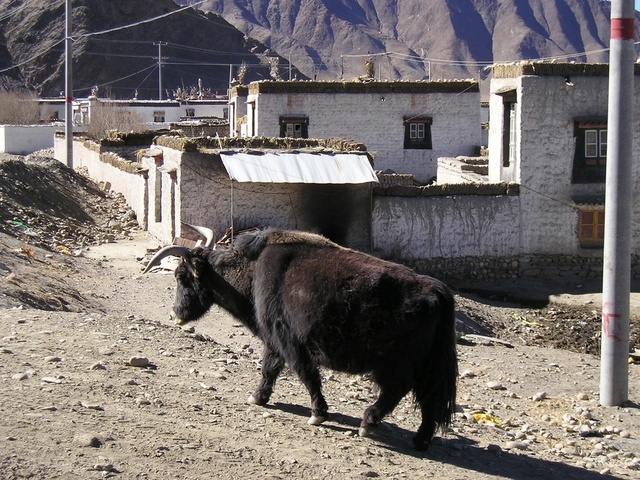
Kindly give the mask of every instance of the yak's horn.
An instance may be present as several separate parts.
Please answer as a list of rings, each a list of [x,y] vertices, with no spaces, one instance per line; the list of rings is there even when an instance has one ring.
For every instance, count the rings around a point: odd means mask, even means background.
[[[177,256],[181,256],[187,258],[191,256],[191,251],[189,248],[182,246],[170,245],[164,247],[157,252],[151,259],[142,274],[149,272],[148,271],[152,268],[160,263],[162,259],[173,255]]]
[[[202,226],[193,225],[184,223],[184,225],[186,225],[199,233],[203,236],[205,237],[206,241],[204,246],[206,247],[210,247],[214,239],[214,234],[212,230],[206,227]]]

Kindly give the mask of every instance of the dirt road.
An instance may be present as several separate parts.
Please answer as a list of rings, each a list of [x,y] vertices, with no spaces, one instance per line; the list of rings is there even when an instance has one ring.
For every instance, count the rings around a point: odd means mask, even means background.
[[[416,478],[471,479],[500,478],[639,478],[640,414],[636,404],[623,408],[598,407],[598,358],[554,349],[520,346],[508,348],[499,344],[460,346],[459,410],[452,429],[425,453],[413,452],[410,440],[420,420],[407,398],[371,439],[356,436],[362,410],[374,400],[375,389],[366,379],[324,371],[326,396],[330,404],[331,420],[319,428],[306,425],[310,400],[298,381],[288,372],[280,379],[269,408],[250,406],[244,402],[258,380],[260,344],[226,314],[215,310],[188,332],[169,324],[168,314],[174,289],[173,275],[141,274],[138,260],[154,244],[141,235],[135,240],[91,248],[66,275],[66,281],[97,306],[80,312],[59,312],[14,308],[0,309],[0,400],[3,421],[0,427],[0,471],[3,478],[153,478]],[[630,368],[631,398],[638,398],[638,365]],[[148,358],[148,366],[130,366],[132,357]]]

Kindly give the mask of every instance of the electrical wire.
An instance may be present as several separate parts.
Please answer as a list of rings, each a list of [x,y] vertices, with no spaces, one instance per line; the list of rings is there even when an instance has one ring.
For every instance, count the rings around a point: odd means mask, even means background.
[[[77,91],[81,91],[89,89],[95,86],[102,87],[110,85],[134,76],[144,72],[149,69],[153,69],[152,71],[145,79],[149,77],[152,72],[158,67],[154,64],[146,67],[136,72],[111,81],[95,85],[95,84],[88,87],[83,87],[73,88],[74,92]]]
[[[152,22],[160,19],[165,18],[192,8],[205,2],[207,0],[201,0],[192,4],[167,13],[139,21],[129,24],[100,31],[83,34],[72,38],[77,39],[97,36],[105,34],[111,33],[123,30]]]

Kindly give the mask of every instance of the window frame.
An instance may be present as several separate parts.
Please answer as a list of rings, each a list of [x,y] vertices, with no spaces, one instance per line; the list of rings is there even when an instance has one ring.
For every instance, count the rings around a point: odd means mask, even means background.
[[[423,115],[416,115],[412,116],[407,116],[403,117],[404,133],[404,149],[419,149],[432,150],[433,148],[431,126],[433,122],[432,117]]]
[[[153,112],[154,123],[165,123],[166,116],[166,112],[163,110],[157,110]]]
[[[578,211],[578,240],[581,248],[602,248],[604,245],[604,232],[605,212],[604,208],[585,208]]]
[[[575,147],[573,164],[572,183],[604,183],[606,175],[607,139],[608,132],[606,119],[599,117],[584,119],[574,119],[574,131]]]
[[[280,138],[310,138],[308,133],[309,119],[307,115],[301,115],[291,116],[287,115],[288,116],[280,116],[279,120],[280,128]],[[288,134],[293,132],[293,136]]]

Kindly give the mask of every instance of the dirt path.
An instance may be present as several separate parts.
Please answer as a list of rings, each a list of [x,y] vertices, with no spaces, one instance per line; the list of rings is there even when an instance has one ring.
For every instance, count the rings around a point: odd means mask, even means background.
[[[424,478],[459,479],[640,478],[640,412],[636,404],[623,408],[604,408],[597,405],[599,359],[591,355],[528,346],[460,345],[459,412],[451,430],[425,453],[413,452],[410,440],[420,420],[407,398],[370,439],[356,436],[362,410],[374,400],[374,389],[366,379],[324,371],[325,391],[332,416],[322,427],[307,426],[309,398],[297,379],[286,371],[279,381],[269,408],[250,406],[244,402],[259,378],[260,343],[223,312],[212,311],[190,331],[171,326],[168,315],[175,286],[172,275],[142,274],[140,259],[155,243],[138,234],[135,239],[90,249],[64,272],[65,281],[92,302],[81,312],[54,312],[30,309],[5,308],[0,311],[0,478],[82,479],[249,478]],[[640,399],[639,367],[630,365],[631,399]],[[130,366],[131,357],[148,358],[148,367]]]

